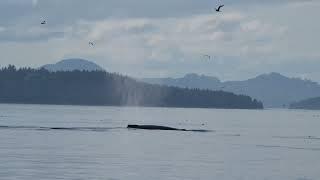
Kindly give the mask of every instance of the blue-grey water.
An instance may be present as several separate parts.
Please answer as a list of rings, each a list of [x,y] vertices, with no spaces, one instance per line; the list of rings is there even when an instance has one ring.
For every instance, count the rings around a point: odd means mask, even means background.
[[[320,111],[280,110],[226,110],[202,109],[147,108],[100,107],[74,106],[24,105],[3,105],[0,108],[0,179],[9,180],[45,180],[50,179],[103,180],[161,180],[165,179],[172,180],[198,180],[203,179],[238,180],[315,180],[320,178]],[[205,132],[180,131],[130,130],[124,128],[129,124],[148,124],[165,125],[180,128],[209,130]]]

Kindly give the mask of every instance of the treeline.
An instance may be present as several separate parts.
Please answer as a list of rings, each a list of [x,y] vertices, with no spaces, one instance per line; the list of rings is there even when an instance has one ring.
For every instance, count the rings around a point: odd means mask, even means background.
[[[146,84],[147,83],[138,82],[131,78],[117,74],[103,71],[76,71],[68,72],[62,71],[54,72],[50,72],[45,69],[38,69],[24,68],[16,69],[13,65],[0,69],[0,103],[23,103],[46,104],[92,105],[132,106],[174,107],[188,107],[211,108],[254,109],[263,109],[262,103],[247,96],[220,91],[215,91],[195,89],[186,89],[180,88]]]
[[[293,103],[290,105],[290,109],[299,109],[316,110],[320,110],[320,97],[314,97],[316,98],[312,98],[308,99]]]

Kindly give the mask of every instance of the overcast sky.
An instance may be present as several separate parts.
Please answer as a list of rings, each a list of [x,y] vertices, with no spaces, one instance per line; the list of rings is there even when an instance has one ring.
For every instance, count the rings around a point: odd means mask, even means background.
[[[320,0],[189,0],[0,0],[0,62],[1,66],[12,64],[19,66],[25,66],[38,67],[44,64],[53,63],[66,58],[83,58],[94,62],[111,72],[117,72],[136,77],[180,77],[187,73],[197,73],[215,76],[223,80],[235,80],[251,78],[262,73],[279,72],[285,75],[310,79],[320,82],[320,23],[318,23],[320,16]],[[213,8],[220,3],[225,4],[222,13],[216,13]],[[202,54],[208,54],[215,57],[211,60],[205,59]],[[95,42],[94,48],[88,45],[89,41]],[[39,23],[43,20],[47,20],[46,26]]]

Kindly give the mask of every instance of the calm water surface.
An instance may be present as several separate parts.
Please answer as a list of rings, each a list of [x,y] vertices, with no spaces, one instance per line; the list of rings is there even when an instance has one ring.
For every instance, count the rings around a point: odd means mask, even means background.
[[[21,179],[26,180],[66,179],[89,180],[109,179],[114,180],[160,180],[167,179],[172,180],[179,179],[186,180],[190,179],[249,180],[313,180],[320,179],[320,111],[266,110],[230,110],[196,109],[140,108],[65,106],[28,105],[0,105],[0,179],[9,180]],[[210,130],[207,132],[193,132],[130,130],[125,128],[129,123],[136,124],[148,124],[165,125],[180,128]]]

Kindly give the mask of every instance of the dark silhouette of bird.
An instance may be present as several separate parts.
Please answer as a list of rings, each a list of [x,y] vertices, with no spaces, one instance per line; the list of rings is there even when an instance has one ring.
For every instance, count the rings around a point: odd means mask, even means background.
[[[223,5],[219,5],[221,6],[217,6],[219,7],[215,9],[217,13],[218,12],[222,12],[221,11],[220,9],[225,6]]]
[[[202,55],[209,60],[212,58],[210,55],[204,54],[206,55]]]
[[[45,20],[40,23],[43,25],[47,24],[47,23]]]
[[[90,46],[94,46],[94,43],[93,42],[89,42],[89,44]]]

